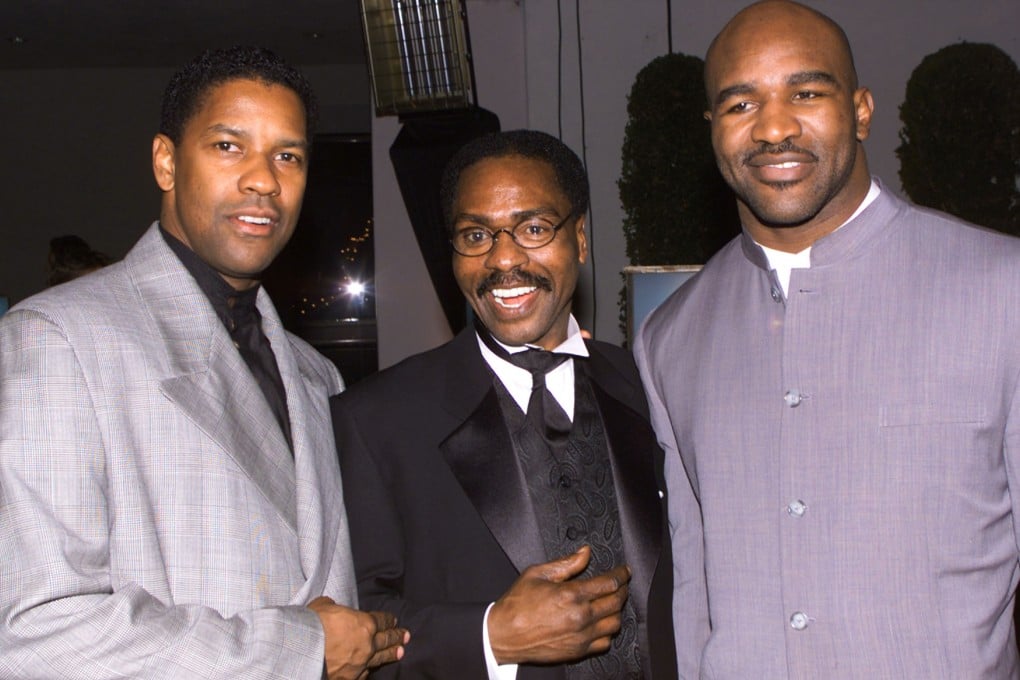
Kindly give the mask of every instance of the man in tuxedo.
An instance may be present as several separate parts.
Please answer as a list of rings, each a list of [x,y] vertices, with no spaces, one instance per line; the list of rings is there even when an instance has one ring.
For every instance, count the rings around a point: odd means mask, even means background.
[[[604,343],[583,340],[570,305],[587,249],[584,228],[589,186],[581,160],[556,138],[534,130],[483,135],[455,153],[443,176],[442,202],[454,251],[454,274],[477,322],[440,348],[420,354],[365,380],[332,402],[359,590],[363,605],[393,612],[414,637],[399,665],[381,669],[378,675],[420,678],[671,678],[676,676],[670,612],[672,577],[662,495],[661,454],[649,424],[639,377],[627,351]]]
[[[289,239],[298,219],[306,177],[314,104],[311,88],[301,74],[264,49],[237,48],[207,53],[174,75],[165,93],[159,132],[152,142],[152,165],[162,196],[160,216],[122,261],[26,300],[0,319],[0,678],[195,678],[304,679],[360,677],[370,667],[399,658],[405,635],[389,614],[357,612],[348,534],[327,400],[344,387],[336,369],[308,345],[285,331],[258,277]]]

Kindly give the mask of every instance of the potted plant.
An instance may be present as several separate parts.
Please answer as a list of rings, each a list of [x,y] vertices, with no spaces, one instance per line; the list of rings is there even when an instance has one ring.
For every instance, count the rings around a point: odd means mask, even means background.
[[[707,104],[703,80],[704,61],[698,57],[672,52],[654,59],[638,72],[628,98],[628,117],[622,151],[622,172],[618,184],[624,215],[623,226],[631,266],[625,269],[627,304],[621,307],[621,321],[629,340],[642,317],[740,230],[734,198],[717,169],[711,143],[709,122],[703,117]],[[647,284],[642,281],[647,273],[660,279],[665,275],[671,281]],[[646,287],[651,297],[643,301],[641,293]]]
[[[974,223],[1020,236],[1020,73],[1015,62],[1001,48],[988,44],[963,42],[945,47],[925,57],[910,77],[899,116],[903,124],[899,134],[901,144],[896,151],[901,163],[900,178],[904,190],[915,203],[947,212]]]

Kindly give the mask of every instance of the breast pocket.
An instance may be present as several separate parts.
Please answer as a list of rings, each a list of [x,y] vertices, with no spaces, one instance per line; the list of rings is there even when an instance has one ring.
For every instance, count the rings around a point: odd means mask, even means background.
[[[986,419],[985,409],[982,405],[948,404],[933,402],[916,404],[892,404],[881,406],[879,414],[881,427],[888,428],[919,426],[931,426],[959,424],[964,425],[969,424],[978,425],[983,424]]]

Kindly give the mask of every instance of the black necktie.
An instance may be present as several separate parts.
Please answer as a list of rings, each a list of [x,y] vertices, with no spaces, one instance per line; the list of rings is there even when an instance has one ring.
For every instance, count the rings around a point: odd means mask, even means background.
[[[261,317],[254,303],[254,299],[246,300],[247,304],[240,304],[235,295],[228,299],[227,310],[227,329],[239,352],[248,366],[274,414],[293,453],[293,443],[286,397],[286,392],[275,356],[270,343],[261,328]]]
[[[532,388],[526,414],[526,422],[538,432],[548,444],[559,443],[566,439],[571,429],[570,418],[556,400],[546,385],[546,374],[572,357],[567,354],[559,354],[539,349],[530,348],[521,352],[511,353],[493,339],[487,330],[480,326],[477,330],[483,342],[498,356],[513,364],[530,372],[532,376]]]

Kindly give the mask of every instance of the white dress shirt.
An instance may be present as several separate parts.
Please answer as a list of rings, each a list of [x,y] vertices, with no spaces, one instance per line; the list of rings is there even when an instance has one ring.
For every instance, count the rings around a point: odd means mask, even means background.
[[[523,412],[526,412],[532,389],[533,380],[530,372],[505,360],[497,355],[479,338],[478,343],[483,357]],[[546,374],[546,386],[570,419],[573,420],[575,398],[574,387],[574,362],[570,358]],[[483,645],[489,680],[516,680],[517,664],[499,665],[494,656],[488,634],[487,620],[492,604],[490,604],[483,619]],[[552,350],[557,353],[569,354],[587,358],[589,354],[575,318],[571,315],[568,322],[567,337],[565,341]],[[534,345],[516,346],[506,345],[493,338],[499,344],[512,354],[532,349],[543,349]]]
[[[783,290],[784,295],[788,295],[788,288],[792,269],[810,268],[810,247],[796,253],[792,253],[776,250],[759,244],[763,250],[769,263],[769,267],[775,271],[780,284]],[[838,229],[852,220],[878,197],[880,193],[879,185],[873,179],[868,192],[862,202],[854,212]]]

